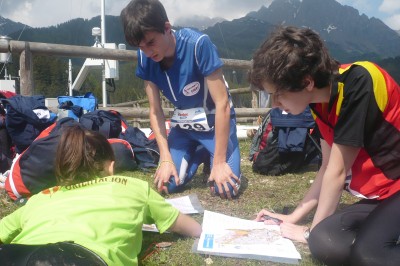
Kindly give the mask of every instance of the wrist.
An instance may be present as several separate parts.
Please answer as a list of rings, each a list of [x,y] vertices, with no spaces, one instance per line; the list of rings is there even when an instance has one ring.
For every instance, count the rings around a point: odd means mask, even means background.
[[[307,226],[303,232],[303,236],[306,242],[308,243],[310,234],[310,228],[308,227]]]

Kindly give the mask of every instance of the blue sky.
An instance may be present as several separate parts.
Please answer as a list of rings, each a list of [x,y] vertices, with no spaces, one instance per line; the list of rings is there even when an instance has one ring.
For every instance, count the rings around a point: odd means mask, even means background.
[[[56,25],[78,17],[87,18],[91,18],[100,14],[101,10],[101,0],[0,0],[0,16],[35,27],[44,27]],[[178,18],[183,16],[204,15],[211,17],[222,17],[228,19],[240,18],[249,12],[258,10],[263,5],[268,6],[272,0],[160,0],[166,8],[172,23]],[[400,0],[337,0],[340,4],[351,6],[370,17],[375,17],[380,19],[390,27],[396,30],[400,30]],[[131,0],[105,0],[106,10],[106,15],[119,15],[121,10]]]

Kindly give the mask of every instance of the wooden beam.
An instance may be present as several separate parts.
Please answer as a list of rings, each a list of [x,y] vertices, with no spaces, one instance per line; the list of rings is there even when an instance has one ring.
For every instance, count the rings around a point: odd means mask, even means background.
[[[29,43],[25,43],[25,45],[24,49],[21,53],[20,58],[20,94],[24,96],[32,96],[33,94],[34,83],[33,78],[33,61],[32,54],[31,52]]]

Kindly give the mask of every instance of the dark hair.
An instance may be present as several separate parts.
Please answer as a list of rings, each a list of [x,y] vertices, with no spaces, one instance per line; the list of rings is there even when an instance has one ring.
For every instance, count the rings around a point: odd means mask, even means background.
[[[126,41],[132,46],[138,46],[143,39],[146,33],[150,31],[155,31],[160,33],[164,33],[165,26],[165,22],[169,21],[165,10],[162,4],[157,0],[132,0],[121,12],[120,16],[123,26]]]
[[[58,184],[65,185],[69,185],[94,179],[95,177],[99,177],[104,169],[105,163],[107,161],[115,161],[113,150],[107,139],[104,136],[97,132],[85,129],[79,125],[75,125],[65,129],[61,136],[56,153],[55,166],[55,170]]]
[[[277,90],[300,91],[304,89],[307,84],[304,84],[304,78],[308,75],[312,77],[317,88],[323,88],[331,83],[338,70],[339,64],[336,60],[332,59],[322,40],[317,33],[308,28],[299,28],[289,26],[285,27],[278,27],[258,49],[254,54],[252,68],[249,73],[249,80],[252,85],[259,89],[263,89],[262,83],[267,82],[273,84]]]

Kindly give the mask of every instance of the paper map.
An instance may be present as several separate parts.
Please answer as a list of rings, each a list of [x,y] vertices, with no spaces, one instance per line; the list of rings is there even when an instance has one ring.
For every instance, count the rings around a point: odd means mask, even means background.
[[[292,241],[281,236],[279,226],[275,225],[265,225],[261,222],[241,219],[205,210],[204,215],[202,228],[203,230],[202,235],[194,247],[194,252],[231,257],[235,257],[257,259],[284,263],[297,264],[301,257],[299,253],[296,249]]]
[[[164,200],[169,203],[173,206],[178,209],[181,213],[186,214],[204,213],[204,210],[196,194],[189,194],[191,195],[176,198],[168,199]],[[155,224],[143,224],[142,229],[143,231],[158,232],[159,232]]]

